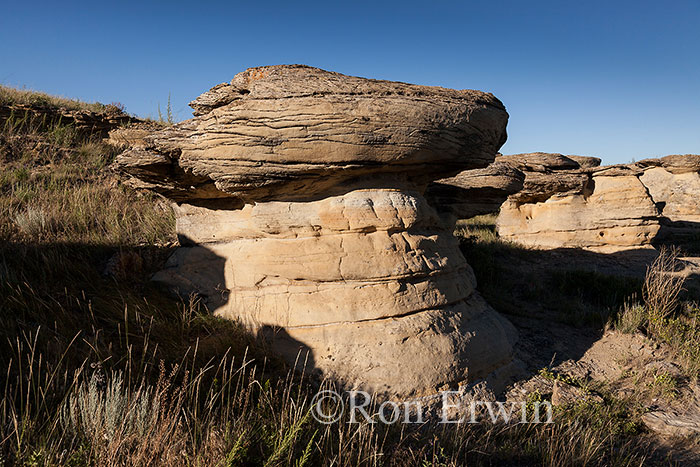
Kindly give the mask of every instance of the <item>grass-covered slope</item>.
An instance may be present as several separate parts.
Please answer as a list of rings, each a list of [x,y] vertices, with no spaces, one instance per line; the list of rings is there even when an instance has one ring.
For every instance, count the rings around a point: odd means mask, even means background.
[[[0,85],[0,106],[26,106],[41,109],[59,109],[98,112],[102,112],[106,110],[107,105],[97,102],[93,103],[89,103],[74,99],[55,96],[40,92],[24,89],[19,89],[7,86]],[[122,107],[114,104],[107,104],[117,107]]]

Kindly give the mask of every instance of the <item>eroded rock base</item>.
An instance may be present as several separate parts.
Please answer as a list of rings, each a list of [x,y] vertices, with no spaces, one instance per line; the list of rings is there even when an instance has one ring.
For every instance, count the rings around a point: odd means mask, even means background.
[[[495,312],[475,291],[475,278],[448,229],[418,191],[391,189],[362,189],[316,201],[302,202],[275,201],[245,206],[241,209],[219,209],[181,204],[177,209],[177,230],[185,246],[178,250],[155,278],[185,295],[193,292],[202,295],[219,316],[239,320],[255,331],[265,330],[273,338],[275,346],[293,363],[300,352],[310,351],[308,364],[346,385],[391,396],[416,397],[482,378],[510,362],[515,331],[510,323]]]

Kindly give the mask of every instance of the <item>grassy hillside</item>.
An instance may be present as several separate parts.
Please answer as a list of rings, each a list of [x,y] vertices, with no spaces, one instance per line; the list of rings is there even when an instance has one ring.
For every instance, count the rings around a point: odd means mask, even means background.
[[[21,89],[0,85],[0,106],[20,105],[27,106],[34,108],[51,109],[82,110],[97,112],[103,112],[108,105],[97,103],[87,103],[79,100],[55,96],[40,92],[25,89]],[[121,105],[111,104],[113,106],[122,109]]]
[[[653,451],[638,421],[639,408],[604,393],[603,402],[588,402],[556,410],[554,425],[389,425],[364,423],[321,425],[310,416],[310,402],[320,383],[293,372],[268,351],[266,344],[234,323],[215,318],[193,298],[178,301],[148,281],[174,248],[174,216],[168,204],[157,196],[136,192],[121,184],[108,167],[119,150],[94,137],[80,135],[68,126],[57,125],[41,131],[7,121],[0,128],[0,369],[0,392],[0,464],[37,465],[460,465],[640,465]],[[100,110],[90,104],[1,88],[0,103],[15,102]],[[479,276],[503,273],[487,260],[494,247],[491,241],[480,239],[469,246]]]

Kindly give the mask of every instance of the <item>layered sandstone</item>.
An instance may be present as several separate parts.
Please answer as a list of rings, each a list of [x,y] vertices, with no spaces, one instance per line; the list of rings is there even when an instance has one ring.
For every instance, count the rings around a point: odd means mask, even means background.
[[[640,178],[659,209],[662,217],[663,233],[663,239],[667,240],[680,236],[686,236],[697,237],[700,233],[700,155],[672,155],[657,159],[648,159],[640,161],[636,165],[645,171]]]
[[[648,246],[653,242],[660,228],[658,209],[641,180],[642,170],[631,166],[619,166],[597,167],[601,160],[593,158],[570,157],[559,154],[536,153],[501,157],[500,162],[508,163],[522,170],[526,176],[523,191],[510,196],[501,208],[498,220],[498,231],[500,236],[527,246],[550,248],[568,247],[592,249],[602,251],[614,251]]]
[[[501,103],[489,94],[362,79],[302,66],[252,68],[194,100],[195,118],[149,136],[117,158],[116,168],[132,176],[135,184],[156,190],[177,202],[177,228],[182,246],[155,278],[184,294],[199,293],[218,315],[237,320],[272,337],[274,346],[293,362],[300,351],[309,351],[307,364],[348,385],[401,397],[419,396],[486,377],[510,363],[514,329],[476,293],[474,276],[451,234],[452,226],[444,223],[422,194],[429,182],[466,170],[486,167],[504,141],[507,115]]]
[[[676,243],[695,238],[700,232],[700,155],[674,155],[656,159],[647,159],[627,165],[599,166],[600,159],[557,154],[533,153],[499,157],[497,161],[519,169],[525,173],[525,182],[522,190],[510,196],[501,209],[498,221],[499,234],[503,237],[528,246],[549,248],[578,247],[609,251],[644,247],[660,242]]]
[[[416,187],[469,168],[485,168],[505,141],[507,115],[501,103],[490,94],[468,90],[462,91],[351,77],[302,66],[257,67],[238,74],[230,83],[220,84],[191,103],[197,117],[155,134],[148,149],[135,148],[121,155],[119,165],[155,190],[177,201],[232,199],[245,203],[284,199],[308,200],[313,197],[327,197],[331,190],[342,191],[350,183],[385,187],[389,178],[406,180]]]
[[[155,132],[163,128],[166,124],[150,122],[136,122],[128,125],[120,126],[109,131],[107,141],[111,145],[121,148],[144,148],[146,145],[146,138],[150,136]]]

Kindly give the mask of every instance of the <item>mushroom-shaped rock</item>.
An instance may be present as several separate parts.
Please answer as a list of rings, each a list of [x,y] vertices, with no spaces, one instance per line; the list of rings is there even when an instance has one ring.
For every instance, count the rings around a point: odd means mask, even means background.
[[[475,278],[450,231],[422,195],[428,182],[489,165],[506,137],[507,114],[501,102],[489,94],[356,78],[304,66],[277,66],[249,69],[197,98],[192,104],[196,117],[153,134],[117,158],[116,167],[139,183],[176,201],[177,229],[182,245],[155,278],[184,294],[199,292],[218,315],[239,320],[266,334],[291,361],[308,350],[308,364],[345,384],[397,397],[413,397],[484,378],[510,365],[514,328],[484,302],[475,289]]]
[[[660,228],[657,208],[640,177],[644,172],[635,166],[599,166],[600,159],[577,156],[563,156],[559,154],[534,153],[499,157],[498,161],[509,164],[522,170],[526,176],[523,190],[510,196],[501,208],[497,222],[499,235],[507,239],[529,246],[547,248],[569,247],[594,249],[600,251],[614,251],[648,246],[656,237]]]
[[[521,203],[530,203],[543,202],[555,195],[572,194],[583,194],[589,189],[589,182],[590,178],[587,173],[581,171],[581,166],[571,157],[558,154],[538,153],[532,153],[501,156],[496,159],[498,163],[513,167],[523,172],[525,176],[523,188],[511,196],[509,200]]]

